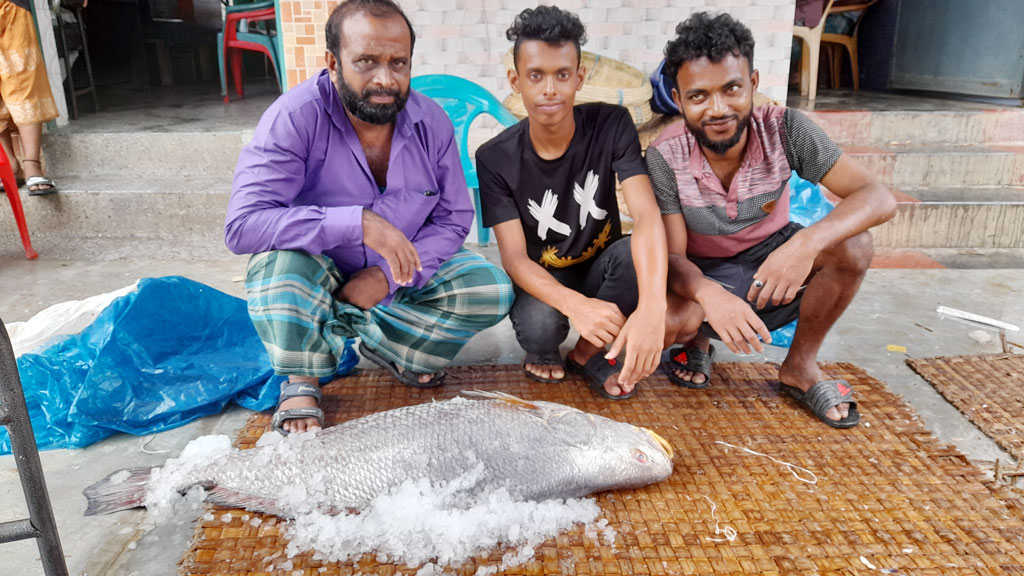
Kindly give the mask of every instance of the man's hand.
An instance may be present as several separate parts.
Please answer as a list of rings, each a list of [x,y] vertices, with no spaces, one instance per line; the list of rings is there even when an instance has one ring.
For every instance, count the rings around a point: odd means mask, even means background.
[[[390,286],[383,270],[379,267],[375,266],[355,272],[342,287],[336,297],[361,309],[368,310],[378,304],[389,294]]]
[[[747,301],[756,303],[757,309],[762,309],[770,302],[775,306],[792,302],[810,273],[819,250],[807,243],[805,231],[801,230],[768,256],[754,275],[755,282],[751,286],[747,295]],[[758,282],[764,283],[760,288]]]
[[[613,342],[626,320],[616,304],[597,299],[583,297],[572,308],[567,315],[571,324],[580,334],[583,338],[595,346],[604,347]]]
[[[389,265],[395,283],[405,286],[412,282],[415,272],[422,270],[419,254],[414,246],[405,235],[385,219],[368,209],[364,209],[362,213],[363,241],[366,245],[381,255]]]
[[[617,357],[625,347],[626,355],[618,380],[619,384],[630,390],[640,380],[650,375],[659,366],[665,329],[665,311],[652,310],[641,306],[629,317],[605,357],[609,359]]]
[[[705,313],[708,322],[729,349],[738,354],[750,354],[752,349],[759,353],[763,352],[763,345],[758,339],[758,334],[765,343],[771,344],[771,337],[767,328],[748,303],[720,287],[716,287],[703,296],[699,302]]]

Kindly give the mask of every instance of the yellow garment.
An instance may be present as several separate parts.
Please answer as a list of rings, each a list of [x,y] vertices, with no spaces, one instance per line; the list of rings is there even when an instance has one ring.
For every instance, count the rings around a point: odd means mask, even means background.
[[[40,123],[56,118],[59,114],[51,91],[43,58],[37,39],[31,13],[7,0],[0,0],[0,132],[7,131],[12,120],[15,125],[28,125]]]

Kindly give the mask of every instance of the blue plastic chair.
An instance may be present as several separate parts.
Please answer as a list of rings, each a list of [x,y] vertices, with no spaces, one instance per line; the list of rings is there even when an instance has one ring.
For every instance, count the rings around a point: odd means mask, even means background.
[[[489,243],[490,230],[482,225],[481,202],[476,168],[468,152],[468,138],[471,125],[475,118],[483,113],[491,114],[501,125],[508,127],[519,121],[487,90],[472,82],[456,76],[440,74],[417,76],[410,81],[413,89],[429,97],[442,106],[453,124],[461,161],[467,185],[473,192],[476,214],[478,241],[480,245],[485,246]]]

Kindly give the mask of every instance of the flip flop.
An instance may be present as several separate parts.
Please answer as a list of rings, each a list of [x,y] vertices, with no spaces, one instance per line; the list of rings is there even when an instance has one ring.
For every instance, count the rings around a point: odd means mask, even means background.
[[[636,386],[628,394],[616,395],[610,394],[603,386],[608,377],[621,371],[621,363],[616,359],[605,359],[603,353],[597,352],[586,363],[582,365],[573,360],[570,355],[566,360],[566,365],[568,369],[581,374],[592,391],[608,399],[615,400],[623,400],[633,397],[637,391]]]
[[[856,408],[857,403],[852,400],[854,390],[844,379],[818,381],[805,393],[797,388],[779,383],[783,389],[820,420],[833,428],[846,429],[856,426],[860,420],[860,415]],[[825,415],[828,409],[846,402],[850,404],[849,412],[846,418],[838,421],[830,419]]]
[[[544,378],[530,371],[526,367],[527,364],[562,368],[563,374],[566,372],[564,363],[557,351],[552,354],[543,354],[527,352],[524,357],[522,368],[525,375],[535,381],[542,383],[558,383],[564,381],[565,377],[557,378]]]
[[[279,409],[274,413],[271,422],[272,428],[286,437],[290,432],[283,427],[284,422],[297,419],[314,418],[318,421],[319,426],[323,429],[324,417],[322,409],[318,407],[299,407],[301,408]],[[289,399],[299,397],[313,397],[319,403],[323,397],[320,388],[306,383],[294,382],[288,382],[283,386],[279,397],[278,406],[283,402]]]
[[[661,368],[671,382],[679,386],[694,389],[705,389],[710,386],[712,366],[715,355],[715,347],[711,345],[707,353],[700,349],[683,346],[674,347],[664,351],[662,357]],[[675,374],[675,370],[684,370],[705,375],[705,381],[698,384],[684,379]]]
[[[43,176],[32,176],[26,180],[25,184],[29,189],[29,196],[36,196],[52,194],[58,192],[58,189],[52,180]],[[33,189],[32,186],[45,186],[45,188],[37,189]]]
[[[434,376],[426,382],[420,382],[418,378],[421,374],[408,371],[399,371],[396,364],[390,361],[368,347],[364,343],[360,342],[359,349],[359,353],[365,358],[390,372],[393,377],[402,383],[412,387],[421,388],[433,388],[443,385],[446,378],[446,373],[442,371],[441,373]]]

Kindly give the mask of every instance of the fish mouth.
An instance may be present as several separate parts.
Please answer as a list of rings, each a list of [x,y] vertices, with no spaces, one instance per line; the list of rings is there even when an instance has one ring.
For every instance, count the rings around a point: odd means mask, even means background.
[[[665,439],[661,436],[649,429],[643,428],[652,438],[667,454],[670,460],[674,460],[674,450],[671,444]]]

